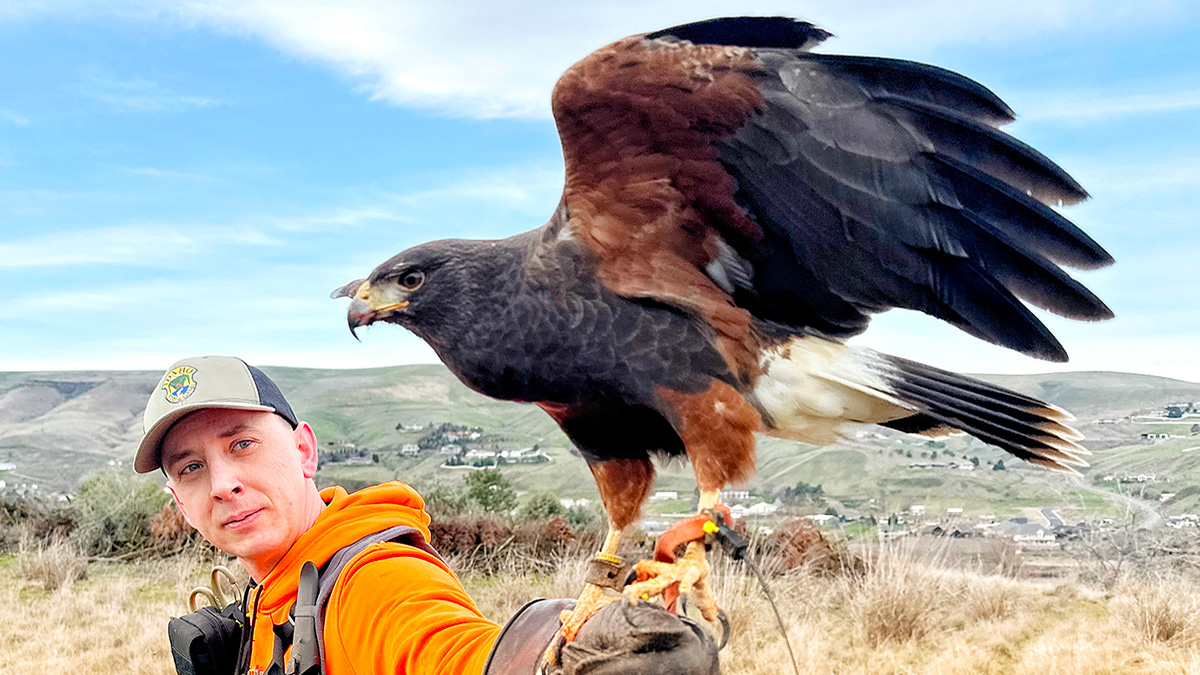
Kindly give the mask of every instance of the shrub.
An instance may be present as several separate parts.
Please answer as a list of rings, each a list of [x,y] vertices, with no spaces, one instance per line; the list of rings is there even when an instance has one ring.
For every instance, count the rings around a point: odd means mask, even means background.
[[[769,546],[782,558],[784,567],[788,569],[804,567],[817,574],[834,574],[849,570],[859,570],[862,563],[839,547],[832,545],[807,518],[791,518],[782,522],[771,536]]]
[[[76,498],[80,516],[78,538],[82,552],[89,555],[104,556],[122,555],[151,547],[154,541],[150,529],[150,521],[170,498],[168,494],[152,481],[129,471],[127,467],[110,467],[85,478]]]
[[[178,551],[188,544],[196,541],[199,536],[197,531],[190,525],[186,521],[183,514],[172,500],[168,500],[159,512],[152,517],[149,522],[149,530],[154,546],[161,550],[168,551]]]
[[[436,481],[420,490],[425,502],[425,508],[434,521],[446,520],[465,513],[470,510],[471,501],[463,485]]]
[[[488,515],[460,515],[445,520],[435,521],[430,525],[431,545],[442,555],[461,555],[474,553],[478,549],[491,550],[510,539],[511,530],[496,517]]]
[[[513,533],[514,540],[520,545],[531,555],[543,559],[553,554],[562,554],[568,551],[575,538],[573,531],[564,516],[556,514],[539,521],[527,521],[518,526]]]
[[[72,503],[55,502],[33,497],[22,498],[7,496],[0,498],[0,552],[18,550],[24,538],[31,535],[37,540],[44,543],[68,537],[76,528],[79,515],[76,507]]]
[[[606,526],[606,518],[601,508],[597,506],[575,505],[566,510],[564,515],[568,523],[577,533],[585,531],[591,533],[601,533]]]

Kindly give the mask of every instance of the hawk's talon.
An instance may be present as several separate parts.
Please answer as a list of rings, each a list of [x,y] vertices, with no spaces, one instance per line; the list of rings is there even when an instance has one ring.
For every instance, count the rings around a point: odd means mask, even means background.
[[[731,625],[727,615],[723,609],[718,609],[717,614],[717,618],[722,628],[722,632],[720,640],[717,646],[718,651],[722,651],[728,642],[731,632]]]

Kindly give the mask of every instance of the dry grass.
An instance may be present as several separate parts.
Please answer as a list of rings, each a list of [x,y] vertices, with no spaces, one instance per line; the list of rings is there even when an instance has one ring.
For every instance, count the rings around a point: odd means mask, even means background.
[[[198,559],[198,555],[132,563],[89,563],[86,578],[63,584],[55,590],[46,590],[41,583],[24,579],[20,573],[25,563],[14,558],[0,558],[0,673],[60,672],[174,674],[166,636],[167,619],[184,613],[182,598],[205,578],[203,571],[212,561]]]
[[[86,557],[79,551],[76,545],[65,539],[57,537],[46,543],[26,537],[21,540],[16,558],[17,565],[21,576],[25,579],[41,583],[45,591],[55,591],[86,577],[87,567]]]
[[[1128,581],[1109,594],[1074,585],[1053,586],[943,567],[893,550],[868,558],[863,574],[830,579],[802,569],[771,577],[771,584],[803,674],[935,675],[1119,675],[1200,673],[1200,649],[1197,635],[1200,612],[1200,585],[1183,581]],[[48,592],[40,582],[23,578],[16,558],[0,559],[0,672],[68,671],[99,673],[173,673],[164,632],[168,617],[182,613],[185,592],[206,580],[207,560],[179,556],[169,561],[90,565],[87,577]],[[723,672],[731,675],[776,675],[789,672],[787,652],[772,612],[756,582],[736,567],[718,559],[714,565],[713,586],[732,620],[734,635],[722,658]],[[494,575],[465,573],[462,580],[484,613],[502,622],[530,598],[573,596],[579,592],[585,563],[580,557],[543,560],[541,571]]]
[[[1200,591],[1195,583],[1188,583],[1180,579],[1157,579],[1136,584],[1125,584],[1124,592],[1117,603],[1117,611],[1127,623],[1136,630],[1136,635],[1149,647],[1160,645],[1188,647],[1193,646],[1200,647]]]

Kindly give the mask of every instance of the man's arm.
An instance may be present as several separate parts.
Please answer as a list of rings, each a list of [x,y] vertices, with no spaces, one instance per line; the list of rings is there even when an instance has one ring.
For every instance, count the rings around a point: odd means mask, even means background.
[[[330,675],[405,672],[413,675],[438,673],[479,675],[501,628],[483,617],[458,580],[442,561],[422,550],[396,543],[373,545],[354,559],[344,570],[327,606],[325,625],[326,667]]]
[[[510,621],[498,646],[502,628],[483,617],[454,574],[439,559],[422,550],[395,543],[374,544],[348,564],[329,601],[325,624],[326,668],[330,675],[383,673],[480,675],[495,645],[496,651],[486,675],[530,674],[536,670],[559,626],[558,611],[570,607],[570,600],[543,600],[530,603]],[[651,605],[618,600],[587,621],[575,641],[561,649],[560,666],[549,668],[552,674],[585,672],[603,675],[650,673],[657,675],[711,675],[718,672],[716,644],[701,626]]]

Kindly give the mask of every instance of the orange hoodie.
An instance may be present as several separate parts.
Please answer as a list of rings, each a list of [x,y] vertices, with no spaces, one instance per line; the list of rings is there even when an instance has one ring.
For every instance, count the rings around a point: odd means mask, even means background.
[[[412,675],[428,673],[480,674],[501,628],[483,617],[450,569],[441,560],[418,548],[393,542],[370,545],[345,566],[331,594],[326,611],[324,638],[326,675],[404,673]],[[428,541],[428,519],[422,498],[408,485],[395,480],[350,494],[340,487],[327,488],[320,493],[327,506],[312,527],[300,537],[276,567],[263,580],[250,599],[254,624],[250,674],[266,671],[274,650],[273,625],[284,623],[295,600],[300,569],[307,560],[320,567],[340,549],[368,535],[400,524],[418,529]]]

